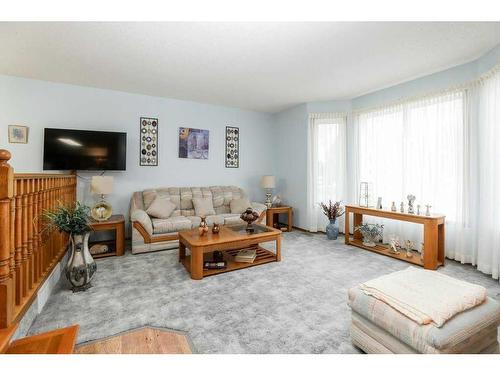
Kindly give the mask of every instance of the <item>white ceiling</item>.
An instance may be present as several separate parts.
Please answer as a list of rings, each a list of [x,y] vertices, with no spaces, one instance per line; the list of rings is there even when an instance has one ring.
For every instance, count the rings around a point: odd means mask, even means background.
[[[410,23],[344,23],[340,22],[322,23],[29,23],[0,23],[0,74],[10,75],[166,97],[190,100],[262,111],[273,112],[304,102],[341,99],[347,99],[461,64],[475,59],[500,43],[500,23],[457,22],[435,23],[424,22]]]

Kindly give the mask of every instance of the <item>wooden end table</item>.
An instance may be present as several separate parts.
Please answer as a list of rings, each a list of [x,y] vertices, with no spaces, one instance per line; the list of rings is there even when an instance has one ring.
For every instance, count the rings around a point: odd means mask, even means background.
[[[281,231],[270,227],[258,224],[254,224],[256,232],[252,234],[248,234],[245,230],[246,224],[240,225],[222,226],[218,234],[214,234],[210,231],[201,237],[197,228],[192,229],[179,232],[179,260],[190,274],[192,279],[198,280],[203,278],[203,277],[259,265],[272,262],[279,262],[281,259]],[[213,251],[222,251],[228,266],[224,269],[215,269],[203,270],[203,264],[204,260],[211,260]],[[233,258],[241,249],[256,249],[257,256],[253,263],[234,262]],[[275,241],[276,245],[276,249],[275,253],[272,252],[259,246],[260,243]],[[186,255],[186,249],[190,250],[191,255]]]
[[[115,237],[113,240],[105,241],[94,241],[89,243],[89,247],[95,244],[105,244],[109,246],[112,250],[102,254],[96,254],[91,256],[95,259],[112,256],[120,256],[124,255],[125,231],[125,219],[123,215],[119,214],[117,215],[112,215],[108,220],[99,222],[91,219],[91,226],[94,232],[102,231],[115,230]]]
[[[272,227],[276,225],[280,226],[279,219],[279,214],[287,214],[287,230],[288,232],[292,231],[292,218],[293,212],[292,207],[288,206],[283,206],[279,207],[275,207],[267,208],[266,213],[266,225]]]

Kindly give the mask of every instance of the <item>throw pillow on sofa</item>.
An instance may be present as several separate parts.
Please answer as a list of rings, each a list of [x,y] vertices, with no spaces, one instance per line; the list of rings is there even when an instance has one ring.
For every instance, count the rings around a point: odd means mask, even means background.
[[[176,207],[176,206],[168,197],[164,197],[157,195],[156,197],[146,211],[147,214],[151,216],[156,218],[165,219],[169,218],[172,214]]]
[[[250,201],[246,198],[240,198],[238,199],[232,199],[230,202],[230,209],[232,214],[242,214],[247,208],[251,207],[251,205]]]
[[[203,217],[216,214],[213,206],[213,202],[211,197],[208,197],[204,198],[193,198],[192,201],[195,211],[196,216]]]

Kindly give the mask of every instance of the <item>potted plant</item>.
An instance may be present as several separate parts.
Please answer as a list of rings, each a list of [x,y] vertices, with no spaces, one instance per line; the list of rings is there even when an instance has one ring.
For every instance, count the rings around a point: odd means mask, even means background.
[[[45,229],[50,230],[56,229],[69,235],[71,245],[69,258],[66,267],[66,277],[73,287],[73,292],[80,291],[88,289],[91,285],[90,283],[96,271],[96,264],[89,251],[88,245],[88,241],[91,229],[89,216],[90,208],[77,201],[72,204],[66,206],[59,203],[54,209],[43,212],[42,216],[46,222]]]
[[[328,205],[322,202],[320,204],[324,214],[326,215],[330,222],[326,227],[327,238],[331,240],[336,240],[339,233],[339,229],[336,223],[336,219],[344,214],[344,209],[341,205],[340,201],[333,203],[330,199]]]
[[[363,238],[363,245],[370,247],[375,247],[376,243],[375,242],[382,238],[383,230],[383,225],[377,224],[366,224],[364,223],[354,228],[362,234]]]

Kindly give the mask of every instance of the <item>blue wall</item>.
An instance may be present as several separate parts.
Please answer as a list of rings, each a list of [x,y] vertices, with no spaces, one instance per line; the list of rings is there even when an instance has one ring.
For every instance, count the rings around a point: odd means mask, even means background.
[[[253,199],[263,201],[263,193],[259,186],[260,175],[274,173],[277,177],[276,194],[281,194],[285,202],[295,207],[294,225],[306,229],[307,175],[307,129],[309,112],[350,112],[357,109],[382,105],[405,98],[445,89],[468,82],[489,70],[500,61],[500,45],[475,61],[349,100],[328,101],[304,103],[275,114],[261,113],[186,101],[132,94],[128,93],[4,76],[0,76],[0,133],[7,135],[7,124],[23,124],[30,127],[29,145],[8,144],[5,136],[0,138],[0,148],[7,148],[13,152],[12,164],[18,172],[35,172],[42,169],[42,129],[47,126],[128,131],[129,139],[128,171],[116,175],[116,192],[110,199],[119,212],[126,212],[131,191],[158,186],[181,186],[220,184],[235,184],[247,189]],[[137,127],[139,116],[156,116],[160,118],[160,166],[156,168],[138,166]],[[206,161],[177,159],[177,130],[179,126],[196,127],[210,129],[210,159]],[[241,168],[233,170],[224,168],[224,129],[226,125],[240,126],[242,134],[241,142]],[[352,137],[348,125],[348,166],[351,160],[349,142]]]
[[[487,71],[500,62],[500,45],[474,61],[433,74],[371,93],[349,100],[313,102],[305,103],[279,113],[274,114],[275,161],[274,166],[279,182],[276,192],[281,195],[286,202],[294,207],[294,225],[303,228],[307,227],[306,205],[307,199],[307,138],[308,114],[316,112],[350,112],[357,109],[374,107],[394,102],[406,98],[430,93],[466,83],[476,78]],[[353,174],[348,172],[354,168],[353,162],[352,145],[353,136],[348,120],[347,139],[348,137],[347,154],[348,175],[347,179],[350,196],[344,197],[343,201],[349,202],[353,200],[354,182]]]

